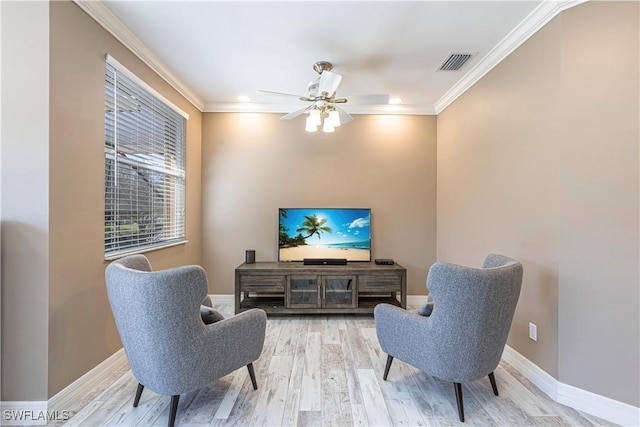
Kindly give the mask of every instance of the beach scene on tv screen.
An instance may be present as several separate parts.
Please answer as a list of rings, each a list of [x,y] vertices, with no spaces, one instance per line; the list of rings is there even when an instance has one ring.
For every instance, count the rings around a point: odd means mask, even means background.
[[[370,209],[313,209],[291,208],[279,210],[279,261],[301,261],[306,258],[338,258],[350,261],[371,261]]]

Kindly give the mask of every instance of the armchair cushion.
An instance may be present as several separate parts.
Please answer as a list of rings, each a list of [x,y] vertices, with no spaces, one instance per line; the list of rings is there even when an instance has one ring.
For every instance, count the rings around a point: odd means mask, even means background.
[[[417,309],[416,312],[418,314],[426,317],[430,316],[432,312],[434,307],[434,303],[432,302],[427,302],[427,303]]]
[[[200,313],[202,320],[206,325],[215,323],[219,321],[224,320],[224,316],[220,312],[213,308],[205,305],[200,305]]]

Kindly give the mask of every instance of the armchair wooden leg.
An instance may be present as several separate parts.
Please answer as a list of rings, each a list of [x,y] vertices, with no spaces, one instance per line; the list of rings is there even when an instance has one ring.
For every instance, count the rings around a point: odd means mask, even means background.
[[[494,395],[498,396],[498,391],[495,379],[494,373],[492,372],[488,375],[494,394]]]
[[[134,400],[133,405],[133,407],[137,407],[139,403],[144,386],[143,385],[139,383],[137,389]]]
[[[383,380],[387,381],[388,374],[393,360],[393,356],[389,355],[388,355],[386,364],[383,376]]]
[[[464,422],[464,412],[463,403],[462,390],[461,383],[454,383],[457,403],[459,415],[460,422]]]
[[[180,395],[173,395],[171,398],[170,410],[168,423],[168,427],[174,427],[177,412],[179,399]]]
[[[252,363],[251,363],[247,365],[247,366],[252,384],[254,390],[257,390],[257,384],[255,376],[254,368]]]

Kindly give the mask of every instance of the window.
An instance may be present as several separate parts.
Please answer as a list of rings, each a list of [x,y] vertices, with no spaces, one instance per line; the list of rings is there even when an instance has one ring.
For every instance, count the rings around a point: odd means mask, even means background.
[[[157,93],[111,57],[107,56],[105,80],[105,258],[110,259],[126,253],[132,253],[185,242],[185,132],[187,115]]]

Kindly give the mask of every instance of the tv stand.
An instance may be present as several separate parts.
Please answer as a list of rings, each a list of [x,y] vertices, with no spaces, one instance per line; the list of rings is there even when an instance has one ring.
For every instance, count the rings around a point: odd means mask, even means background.
[[[282,314],[339,313],[372,313],[378,303],[388,303],[406,308],[406,269],[398,264],[390,265],[378,265],[368,262],[351,262],[344,265],[306,265],[296,262],[260,262],[251,264],[244,263],[235,269],[235,314],[253,308],[263,308],[267,313]]]

